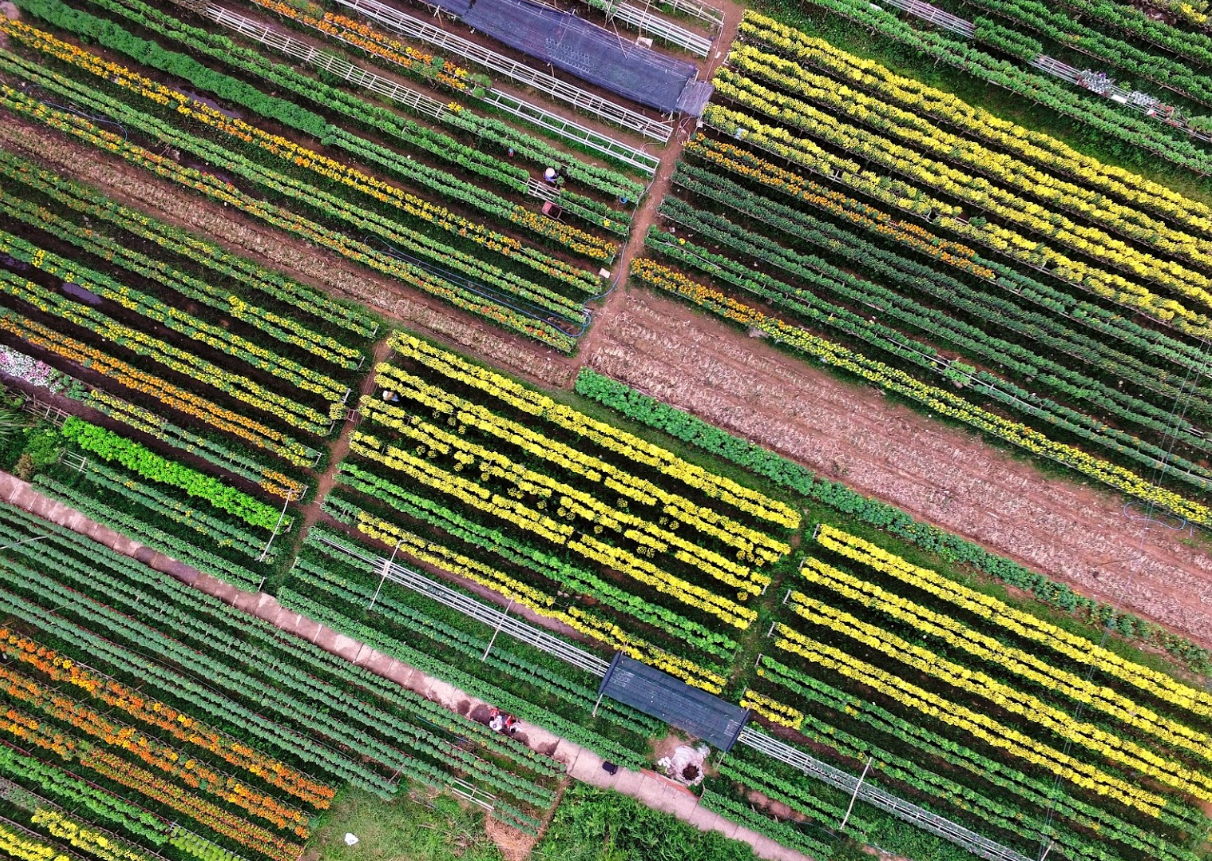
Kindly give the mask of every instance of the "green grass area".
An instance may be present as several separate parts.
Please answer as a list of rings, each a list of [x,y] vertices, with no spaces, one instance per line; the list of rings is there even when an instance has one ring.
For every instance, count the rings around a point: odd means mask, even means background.
[[[704,832],[667,814],[646,807],[628,796],[578,783],[566,792],[545,837],[531,855],[531,861],[752,861],[756,858],[750,845],[726,838],[718,832]]]
[[[448,795],[428,796],[422,788],[416,788],[388,803],[365,791],[351,789],[340,795],[323,819],[323,824],[309,843],[305,861],[459,861],[503,861],[502,854],[485,831],[484,814],[477,808],[467,808]],[[359,842],[351,848],[343,840],[347,832],[359,837]]]

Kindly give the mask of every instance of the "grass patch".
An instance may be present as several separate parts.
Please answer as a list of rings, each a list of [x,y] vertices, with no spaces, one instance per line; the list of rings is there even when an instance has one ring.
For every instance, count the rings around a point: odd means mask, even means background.
[[[349,788],[341,794],[323,818],[322,825],[308,845],[303,861],[456,861],[503,861],[502,854],[485,831],[484,813],[477,808],[466,808],[450,796],[426,794],[428,790],[414,785],[411,791],[391,801],[385,801],[366,791]],[[359,837],[359,842],[352,847],[345,844],[344,837],[347,832]]]
[[[748,844],[726,838],[718,832],[703,832],[669,815],[644,806],[637,801],[614,791],[597,789],[586,784],[576,783],[566,792],[545,837],[532,854],[531,861],[657,861],[661,859],[677,859],[681,861],[754,861],[755,855]]]

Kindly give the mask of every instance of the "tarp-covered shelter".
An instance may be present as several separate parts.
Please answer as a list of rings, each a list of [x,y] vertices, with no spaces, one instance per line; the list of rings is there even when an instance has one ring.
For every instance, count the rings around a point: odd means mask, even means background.
[[[535,58],[612,92],[666,113],[678,111],[694,115],[701,114],[706,97],[710,96],[710,84],[695,83],[696,67],[690,62],[679,60],[624,40],[617,34],[567,12],[526,0],[476,0],[460,18],[467,25]],[[461,4],[462,0],[443,0]]]
[[[746,722],[749,712],[644,663],[617,652],[599,688],[599,696],[607,696],[663,721],[726,752],[731,749]]]

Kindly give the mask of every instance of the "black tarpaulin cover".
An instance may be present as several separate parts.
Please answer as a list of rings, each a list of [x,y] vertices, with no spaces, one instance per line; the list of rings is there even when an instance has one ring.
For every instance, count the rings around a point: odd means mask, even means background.
[[[617,652],[599,688],[599,696],[607,696],[666,722],[726,752],[731,749],[746,722],[748,711],[692,686],[662,671]]]
[[[460,18],[467,25],[537,59],[641,104],[669,113],[679,109],[679,99],[697,73],[694,65],[623,40],[617,34],[568,13],[525,0],[475,0],[470,10]]]

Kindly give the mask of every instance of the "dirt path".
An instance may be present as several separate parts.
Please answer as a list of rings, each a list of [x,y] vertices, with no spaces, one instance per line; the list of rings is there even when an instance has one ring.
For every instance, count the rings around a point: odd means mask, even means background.
[[[299,530],[301,535],[316,520],[323,502],[336,483],[336,475],[350,448],[352,435],[356,425],[355,421],[347,420],[342,423],[340,432],[330,447],[330,457],[328,467],[318,479],[315,493],[310,504],[304,507],[302,514],[304,529]],[[378,364],[386,360],[391,351],[390,340],[384,339],[376,343],[367,364],[363,369],[366,373],[357,393],[352,393],[346,403],[351,410],[358,410],[360,396],[371,394],[375,386],[375,369]]]
[[[281,606],[271,595],[243,591],[157,552],[94,521],[67,506],[44,495],[8,473],[0,472],[0,498],[8,503],[85,536],[109,548],[171,576],[246,613],[266,621],[292,635],[299,636],[328,651],[468,718],[485,721],[490,705],[457,688]],[[591,751],[548,732],[543,727],[520,720],[515,740],[564,764],[570,777],[628,794],[649,806],[669,813],[703,830],[716,830],[728,837],[749,843],[759,857],[776,861],[813,861],[806,856],[784,847],[766,837],[739,826],[699,806],[697,797],[650,771],[633,771],[621,768],[612,776],[602,769],[603,760]]]
[[[627,290],[626,275],[633,259],[641,254],[649,227],[656,222],[659,206],[671,189],[674,171],[685,145],[695,130],[695,118],[686,117],[680,122],[669,145],[663,154],[660,166],[649,187],[646,197],[634,216],[629,240],[614,263],[613,273],[617,286],[603,304],[594,313],[594,323],[578,345],[579,364],[587,364],[600,345],[605,327],[603,322],[619,312],[625,306]],[[704,62],[699,75],[700,80],[709,80],[726,58],[728,49],[735,37],[745,8],[737,3],[716,1],[714,5],[725,12],[725,21],[720,33],[716,38],[712,52]]]
[[[585,359],[591,367],[735,433],[768,446],[817,471],[1066,582],[1085,594],[1123,607],[1212,647],[1212,556],[1179,533],[1157,525],[1148,528],[1126,515],[1123,500],[1073,481],[1054,478],[963,431],[945,427],[903,406],[890,404],[878,390],[842,383],[830,374],[669,299],[633,289],[600,325],[596,347]]]

